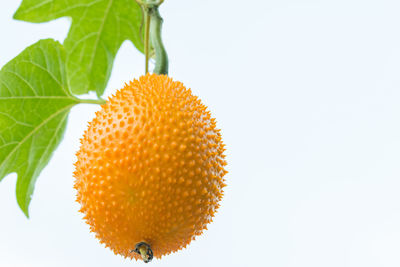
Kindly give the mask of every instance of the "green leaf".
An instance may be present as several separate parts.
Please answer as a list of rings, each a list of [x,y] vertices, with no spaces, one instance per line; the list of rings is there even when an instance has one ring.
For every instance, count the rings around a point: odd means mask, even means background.
[[[142,19],[141,9],[135,0],[24,0],[14,16],[15,19],[31,22],[45,22],[62,17],[72,17],[72,22],[71,27],[67,38],[64,43],[65,48],[67,52],[67,68],[68,80],[71,91],[75,94],[82,94],[92,91],[96,91],[98,96],[102,95],[109,79],[111,72],[114,59],[122,43],[126,40],[130,40],[141,51],[143,51],[143,44],[141,38],[140,30]]]
[[[69,112],[74,105],[84,101],[73,97],[68,89],[65,68],[65,53],[61,44],[52,40],[42,40],[26,49],[3,67],[0,71],[0,180],[9,173],[16,172],[18,176],[16,188],[17,202],[28,218],[28,208],[34,188],[35,181],[42,170],[47,164],[51,156],[63,137]]]

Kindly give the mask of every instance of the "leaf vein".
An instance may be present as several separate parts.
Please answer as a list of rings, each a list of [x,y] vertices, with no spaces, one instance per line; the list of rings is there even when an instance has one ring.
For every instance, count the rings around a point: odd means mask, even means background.
[[[53,73],[52,73],[42,66],[38,64],[31,61],[26,60],[22,60],[19,62],[23,62],[26,63],[31,64],[36,67],[44,71],[49,74],[50,77],[58,84],[61,89],[65,92],[65,91],[62,84],[61,83],[54,75]]]
[[[14,75],[27,85],[34,95],[36,96],[38,95],[37,93],[31,84],[23,77],[19,74],[13,71],[7,70],[6,70],[3,72],[12,74]]]
[[[21,11],[21,14],[28,13],[33,10],[52,2],[54,0],[45,0],[47,1],[43,1],[39,3],[38,4],[26,9],[27,10]]]
[[[89,67],[90,72],[93,66],[95,54],[97,53],[98,45],[100,41],[100,36],[101,36],[104,29],[105,24],[105,20],[106,21],[112,6],[113,2],[113,0],[110,0],[108,5],[105,11],[104,19],[102,21],[101,26],[100,24],[99,34],[98,34],[94,45],[94,49],[92,54],[89,66]]]
[[[17,151],[19,147],[23,144],[34,134],[42,127],[48,122],[55,117],[61,113],[67,110],[73,106],[75,105],[73,104],[69,104],[71,105],[68,105],[58,111],[54,113],[50,116],[44,120],[36,127],[25,136],[10,152],[1,163],[0,165],[0,169],[3,169],[5,164],[12,155]]]

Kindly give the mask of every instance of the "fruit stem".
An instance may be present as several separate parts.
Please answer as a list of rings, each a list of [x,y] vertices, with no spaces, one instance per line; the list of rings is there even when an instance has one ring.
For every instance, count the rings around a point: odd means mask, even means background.
[[[162,40],[161,34],[162,30],[163,19],[160,15],[158,8],[165,0],[136,0],[142,8],[144,19],[144,25],[145,29],[144,36],[144,43],[145,65],[145,75],[149,72],[150,47],[150,43],[154,47],[155,55],[155,67],[153,72],[157,74],[168,74],[168,56]]]
[[[149,11],[147,7],[143,7],[145,24],[145,29],[144,44],[145,62],[145,73],[146,75],[149,71],[149,49],[150,51],[149,42],[150,26],[151,22],[149,14]]]
[[[162,41],[162,37],[161,36],[163,20],[158,10],[158,6],[155,6],[151,9],[149,14],[151,18],[150,29],[150,38],[155,50],[155,56],[156,64],[153,72],[157,74],[168,74],[168,56],[166,50]]]
[[[135,245],[135,249],[131,252],[134,252],[140,254],[144,262],[146,263],[150,262],[153,258],[153,253],[151,248],[150,245],[145,242],[139,242],[139,243]]]

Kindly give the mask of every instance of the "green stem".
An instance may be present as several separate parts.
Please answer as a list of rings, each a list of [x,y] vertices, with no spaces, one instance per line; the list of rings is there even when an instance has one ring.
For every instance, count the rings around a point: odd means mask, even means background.
[[[155,62],[156,60],[155,68],[153,72],[157,74],[168,74],[168,56],[162,41],[162,37],[161,36],[163,20],[158,10],[158,5],[155,5],[150,8],[149,7],[150,25],[150,39],[155,50]]]
[[[163,20],[159,13],[158,8],[165,0],[135,0],[142,8],[144,19],[145,32],[144,35],[144,43],[145,65],[145,74],[147,74],[149,70],[150,43],[154,49],[155,53],[155,62],[156,60],[155,68],[153,72],[157,74],[168,74],[168,56],[164,47],[161,36]]]
[[[83,104],[97,104],[102,105],[106,103],[106,100],[99,98],[101,99],[79,99],[79,102]]]
[[[149,43],[150,25],[151,22],[149,14],[149,8],[143,6],[145,25],[144,44],[145,62],[145,73],[146,75],[149,71],[149,49],[150,51]]]

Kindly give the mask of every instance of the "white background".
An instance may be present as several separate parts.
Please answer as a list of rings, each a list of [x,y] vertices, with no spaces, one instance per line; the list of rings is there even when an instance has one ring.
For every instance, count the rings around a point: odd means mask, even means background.
[[[400,15],[400,2],[396,0],[323,0],[182,1],[166,0],[161,10],[165,19],[164,38],[170,57],[170,75],[183,82],[199,96],[216,117],[227,147],[229,173],[226,178],[228,185],[222,206],[208,231],[184,250],[151,263],[152,266],[195,267],[213,266],[332,267],[400,266]],[[143,265],[117,256],[98,243],[77,211],[72,174],[79,139],[97,107],[82,104],[72,110],[65,138],[38,180],[30,210],[31,219],[27,220],[16,204],[15,191],[16,174],[9,175],[0,184],[0,267],[117,267]],[[12,20],[12,15],[21,1],[3,1],[0,5],[0,67],[10,60],[26,47],[41,38],[51,37],[62,41],[68,32],[69,22],[66,18],[44,24],[31,24]],[[126,82],[143,74],[143,56],[126,41],[118,54],[106,95],[112,94]]]

